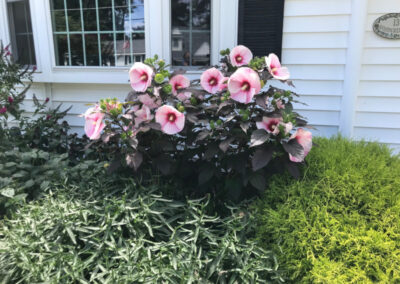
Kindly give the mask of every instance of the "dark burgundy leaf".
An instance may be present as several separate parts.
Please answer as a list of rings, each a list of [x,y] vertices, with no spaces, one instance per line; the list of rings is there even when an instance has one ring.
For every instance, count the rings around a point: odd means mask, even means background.
[[[250,122],[242,122],[241,124],[240,122],[240,126],[243,131],[247,134],[247,130],[248,130],[251,124]]]
[[[260,95],[256,96],[256,101],[257,105],[263,108],[263,109],[267,109],[267,100],[268,96],[266,95]]]
[[[129,145],[134,149],[136,149],[138,145],[138,140],[134,137],[129,137],[127,141],[128,141]]]
[[[131,113],[127,113],[127,114],[122,115],[122,118],[124,118],[128,120],[132,120],[133,119],[133,115]]]
[[[269,134],[263,129],[258,129],[254,131],[253,132],[251,136],[251,140],[250,147],[253,147],[261,145],[266,142],[269,138]]]
[[[295,85],[294,85],[292,80],[286,80],[286,84],[292,87],[295,87]]]
[[[84,150],[88,150],[91,146],[97,142],[98,141],[93,141],[91,142],[86,145],[85,144]]]
[[[134,152],[136,153],[128,154],[126,156],[126,162],[128,166],[132,168],[136,171],[140,166],[143,160],[143,156],[142,153],[138,152]]]
[[[127,102],[133,102],[137,101],[138,95],[139,94],[135,91],[133,90],[129,92],[125,100]]]
[[[146,125],[152,129],[159,131],[161,131],[161,126],[160,124],[155,122],[150,122],[152,123],[149,123]]]
[[[296,117],[296,126],[298,126],[302,127],[307,125],[307,121],[300,118]]]
[[[108,143],[111,137],[115,136],[117,134],[113,133],[107,132],[105,134],[104,132],[101,136],[101,140],[102,138],[103,143]]]
[[[261,149],[257,149],[254,154],[251,163],[252,161],[252,165],[253,171],[258,171],[258,170],[263,168],[269,163],[272,158],[273,154],[273,150],[270,148],[263,148]]]
[[[187,120],[193,123],[197,123],[199,121],[197,117],[194,113],[188,113],[186,116]]]
[[[231,200],[236,202],[239,201],[240,196],[242,192],[242,186],[240,178],[227,178],[225,182],[225,190],[227,191],[228,195],[228,196]]]
[[[231,102],[227,101],[222,102],[219,106],[218,109],[217,113],[218,112],[222,109],[227,106],[230,106],[231,104]]]
[[[114,172],[120,168],[121,166],[121,161],[120,157],[118,157],[114,159],[108,167],[107,169],[107,173],[109,173],[109,174]]]
[[[251,185],[260,191],[264,191],[265,190],[267,185],[265,177],[259,173],[254,173],[250,176],[249,180]]]
[[[298,143],[296,139],[292,139],[287,142],[282,141],[282,145],[286,152],[297,158],[301,159],[304,155],[304,148]]]
[[[219,148],[217,144],[210,144],[206,146],[208,147],[207,148],[204,154],[204,159],[209,160],[211,159],[218,153],[219,149]]]
[[[156,166],[160,171],[163,175],[168,175],[172,173],[173,171],[173,163],[171,159],[165,156],[161,156],[157,158],[154,160]]]
[[[285,164],[288,171],[292,177],[298,180],[301,176],[301,173],[299,168],[298,163],[290,162],[292,161],[287,161]]]
[[[214,173],[214,168],[210,166],[206,167],[204,167],[200,172],[198,178],[199,185],[201,185],[207,182],[213,177]]]
[[[186,70],[182,69],[176,69],[178,70],[174,70],[171,75],[171,78],[177,75],[185,74],[186,72]]]
[[[228,138],[223,141],[219,144],[219,148],[225,153],[228,149],[230,144],[235,140],[233,139],[235,138],[231,137],[229,138]]]
[[[210,132],[207,130],[206,130],[199,132],[199,133],[196,138],[196,141],[200,141],[203,140],[209,136]]]

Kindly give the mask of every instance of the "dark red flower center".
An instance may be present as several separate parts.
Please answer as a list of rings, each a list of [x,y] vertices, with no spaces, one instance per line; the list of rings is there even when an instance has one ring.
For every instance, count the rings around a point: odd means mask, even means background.
[[[182,88],[183,87],[179,84],[175,84],[175,89],[178,90]]]
[[[147,81],[148,79],[148,75],[145,73],[143,74],[142,75],[140,78],[142,81]]]
[[[241,63],[243,59],[242,56],[238,55],[237,54],[236,58],[235,58],[238,63]]]
[[[216,78],[214,77],[213,77],[209,80],[209,84],[212,86],[213,86],[217,85],[217,81],[218,82]]]
[[[176,116],[175,113],[168,113],[167,116],[169,122],[174,122],[176,120]]]
[[[243,82],[242,85],[241,89],[244,91],[249,91],[250,89],[250,84],[247,82]]]
[[[279,120],[271,120],[267,125],[267,129],[272,132],[276,129],[279,123]]]

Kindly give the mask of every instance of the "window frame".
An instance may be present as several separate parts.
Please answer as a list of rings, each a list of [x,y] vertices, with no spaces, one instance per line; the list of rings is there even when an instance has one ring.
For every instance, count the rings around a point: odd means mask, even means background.
[[[98,66],[56,66],[54,38],[52,27],[52,20],[49,0],[30,0],[31,17],[36,59],[38,69],[33,78],[34,82],[51,83],[114,84],[128,84],[128,73],[130,66],[114,66],[110,67]],[[163,58],[167,63],[171,63],[171,37],[170,33],[171,23],[171,13],[170,0],[144,0],[145,34],[145,47],[146,57],[151,57],[156,54]],[[219,51],[226,48],[231,48],[235,46],[237,42],[238,14],[238,0],[211,0],[211,64],[214,65],[218,63],[220,59]],[[6,10],[6,0],[0,0],[0,37],[5,43],[9,42],[8,26]],[[188,77],[198,76],[202,71],[195,67],[198,70],[187,70]]]
[[[13,50],[11,34],[10,33],[10,28],[8,18],[9,20],[9,10],[6,3],[13,2],[18,2],[18,0],[0,0],[0,40],[2,40],[3,44],[6,45],[10,44],[10,49],[13,54]],[[36,23],[36,19],[32,15],[32,7],[33,1],[29,0],[29,4],[31,16],[32,34],[33,37],[34,53],[36,63],[37,73],[42,73],[42,67],[40,55],[39,50],[39,44],[36,36],[37,32]]]
[[[219,53],[220,50],[233,47],[237,44],[238,12],[239,0],[211,0],[211,18],[210,41],[210,60],[211,66],[218,64],[221,57]],[[163,34],[169,36],[164,36],[163,43],[163,57],[170,65],[172,58],[172,48],[171,19],[171,0],[163,1],[162,13],[163,11],[162,24]],[[200,74],[203,72],[200,68],[205,69],[207,66],[192,66],[184,68],[190,76]],[[172,66],[172,69],[182,69],[182,66]]]

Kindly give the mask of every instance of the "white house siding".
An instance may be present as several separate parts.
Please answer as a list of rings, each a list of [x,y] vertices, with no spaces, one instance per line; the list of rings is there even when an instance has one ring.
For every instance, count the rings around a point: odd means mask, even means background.
[[[283,64],[289,68],[296,88],[292,90],[301,95],[300,100],[308,105],[295,105],[296,109],[307,118],[316,129],[314,135],[331,136],[343,129],[344,124],[350,128],[348,135],[358,139],[378,140],[400,150],[400,41],[383,39],[372,32],[372,22],[384,13],[400,12],[400,0],[285,0],[285,7],[282,58]],[[80,72],[75,67],[73,71],[61,73],[53,72],[48,76],[39,76],[41,83],[35,83],[30,93],[34,92],[41,98],[49,97],[54,106],[61,102],[66,107],[73,106],[67,119],[74,130],[83,133],[83,119],[77,116],[87,109],[86,104],[96,102],[101,98],[116,97],[122,101],[130,89],[127,78],[127,72],[111,70],[106,77],[93,81],[93,77],[85,82],[85,72]],[[345,93],[345,86],[349,79],[344,77],[350,61],[348,57],[352,31],[351,20],[358,2],[368,1],[368,12],[363,40],[363,46],[359,47],[362,53],[361,70],[354,94]],[[161,46],[151,48],[164,57],[168,57],[168,48],[164,47],[160,41],[152,39],[151,46],[156,43]],[[355,102],[354,107],[349,108],[352,120],[345,119],[345,106],[349,96],[354,96]],[[43,46],[45,52],[49,48],[48,41],[43,40],[38,43]],[[224,23],[220,22],[221,30],[219,34],[223,34]],[[160,20],[156,17],[152,17],[150,23]],[[220,47],[224,44],[228,40],[221,40]],[[74,83],[76,77],[80,83]],[[42,66],[49,71],[50,67]],[[119,77],[120,72],[126,73]],[[27,101],[28,109],[31,102]],[[279,82],[274,84],[281,86]]]
[[[400,40],[393,40],[381,38],[373,32],[372,27],[373,22],[379,17],[387,13],[400,12],[400,0],[369,0],[367,21],[365,29],[365,35],[362,62],[359,86],[357,96],[353,134],[355,138],[363,138],[371,140],[378,140],[391,146],[398,152],[400,152]]]

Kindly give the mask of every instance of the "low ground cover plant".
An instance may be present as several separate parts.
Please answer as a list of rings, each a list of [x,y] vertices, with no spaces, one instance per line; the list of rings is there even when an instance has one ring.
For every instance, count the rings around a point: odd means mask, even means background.
[[[113,160],[110,164],[110,171],[116,170],[123,166],[130,166],[135,177],[142,177],[149,173],[159,172],[174,179],[184,188],[193,190],[199,195],[209,192],[227,199],[237,200],[251,196],[258,191],[264,190],[270,173],[281,172],[286,168],[294,176],[299,177],[298,164],[303,162],[312,146],[311,132],[301,127],[306,127],[306,121],[297,113],[293,111],[293,103],[297,101],[295,93],[267,85],[268,80],[276,79],[291,85],[288,68],[282,67],[277,56],[273,54],[261,58],[253,57],[251,51],[243,46],[238,46],[230,50],[224,50],[220,66],[215,66],[203,72],[199,80],[190,81],[182,71],[169,72],[164,61],[156,57],[146,59],[144,63],[135,63],[129,71],[130,81],[133,90],[127,97],[126,102],[120,102],[115,99],[104,99],[91,108],[83,115],[86,120],[85,129],[87,136],[94,141],[93,145],[107,144]]]
[[[220,217],[208,213],[208,199],[177,201],[166,199],[155,186],[151,188],[141,188],[133,179],[123,180],[119,177],[113,179],[105,175],[104,168],[97,165],[99,173],[91,175],[93,169],[87,170],[91,177],[82,182],[76,178],[69,178],[67,184],[50,185],[48,193],[42,198],[19,208],[11,217],[2,221],[0,227],[0,277],[3,283],[36,283],[40,282],[63,283],[237,283],[252,283],[281,282],[278,265],[272,253],[259,247],[254,239],[255,230],[253,217],[243,208],[238,207],[228,208],[232,212],[226,217]],[[82,176],[86,176],[84,169],[70,169],[76,173],[81,172]]]
[[[288,178],[276,177],[271,182],[263,198],[258,204],[258,238],[267,248],[274,244],[282,270],[286,270],[285,276],[294,283],[400,283],[400,158],[392,156],[389,149],[376,143],[354,142],[342,138],[328,139],[319,138],[316,142],[319,146],[314,149],[308,159],[308,166],[301,181],[294,181]]]

